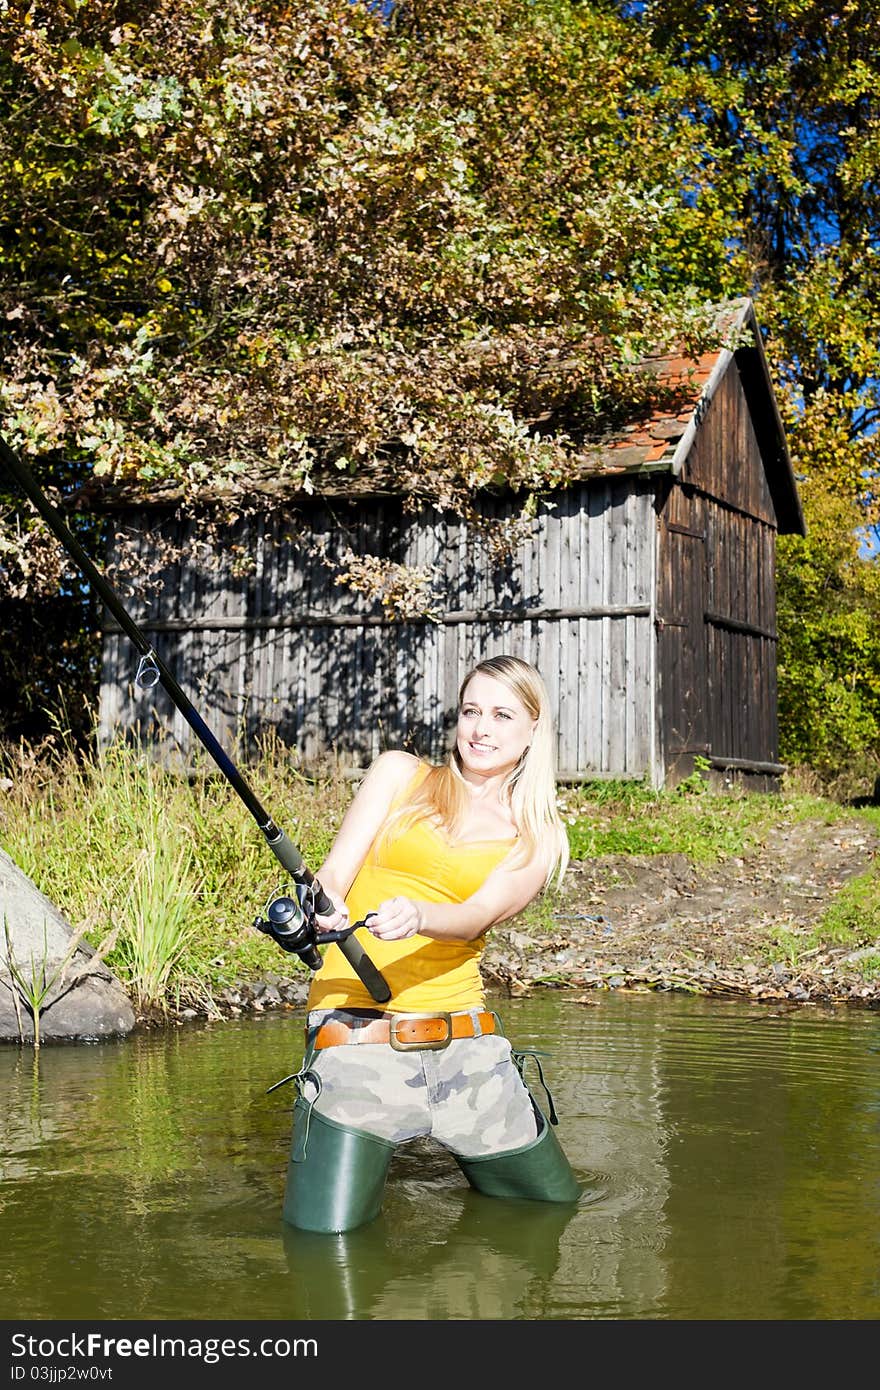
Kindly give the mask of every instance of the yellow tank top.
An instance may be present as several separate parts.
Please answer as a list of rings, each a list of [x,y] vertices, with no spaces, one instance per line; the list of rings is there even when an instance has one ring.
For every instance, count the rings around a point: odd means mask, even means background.
[[[382,941],[362,927],[355,935],[386,980],[391,991],[391,1000],[381,1005],[373,999],[335,943],[323,951],[323,965],[313,976],[307,1008],[368,1008],[404,1012],[456,1011],[484,1005],[484,989],[478,963],[486,940],[437,940],[418,934],[401,941]],[[384,900],[399,895],[434,903],[460,903],[473,894],[512,848],[513,840],[481,840],[452,845],[441,829],[423,821],[409,827],[388,843],[374,841],[346,899],[351,922],[361,920]],[[429,769],[423,764],[401,799]]]

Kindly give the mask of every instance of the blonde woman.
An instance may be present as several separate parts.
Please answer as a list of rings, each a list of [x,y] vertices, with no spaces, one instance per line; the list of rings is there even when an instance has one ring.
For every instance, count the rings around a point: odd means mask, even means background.
[[[400,750],[383,753],[374,761],[355,796],[317,878],[336,909],[317,920],[318,931],[335,931],[365,920],[357,934],[392,992],[381,1011],[337,945],[328,946],[309,992],[305,1061],[300,1072],[283,1217],[292,1225],[318,1231],[344,1231],[372,1219],[380,1208],[390,1158],[398,1144],[429,1135],[452,1153],[471,1185],[489,1195],[573,1202],[579,1187],[550,1125],[557,1121],[550,1101],[548,1121],[521,1077],[522,1056],[513,1053],[495,1014],[487,1010],[479,963],[488,929],[518,913],[568,867],[568,842],[556,808],[554,733],[546,688],[535,667],[517,658],[500,655],[477,664],[461,684],[455,743],[445,765],[434,766]]]

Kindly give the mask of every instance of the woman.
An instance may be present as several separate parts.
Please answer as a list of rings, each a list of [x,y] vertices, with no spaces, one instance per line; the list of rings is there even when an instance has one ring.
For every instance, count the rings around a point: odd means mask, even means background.
[[[500,656],[478,663],[461,684],[455,744],[445,765],[434,767],[403,751],[384,752],[372,764],[317,875],[336,911],[317,920],[319,931],[343,930],[352,921],[366,921],[358,936],[392,990],[384,1012],[377,1006],[337,945],[329,945],[309,994],[306,1057],[300,1073],[284,1214],[290,1224],[312,1230],[342,1231],[370,1220],[378,1212],[394,1147],[416,1136],[430,1136],[450,1150],[472,1186],[491,1195],[569,1202],[578,1196],[578,1185],[549,1124],[521,1078],[522,1055],[513,1054],[494,1013],[488,1011],[478,964],[488,929],[518,913],[567,867],[569,844],[555,804],[554,735],[545,685],[533,666],[515,657]]]

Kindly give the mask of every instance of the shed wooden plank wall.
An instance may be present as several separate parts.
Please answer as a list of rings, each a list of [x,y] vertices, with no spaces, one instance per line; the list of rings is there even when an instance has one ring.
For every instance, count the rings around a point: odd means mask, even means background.
[[[681,475],[681,481],[697,488],[720,503],[776,527],[776,516],[754,426],[737,364],[732,361],[711,402],[701,427],[696,434]]]
[[[757,762],[776,762],[778,755],[775,594],[774,571],[775,533],[768,525],[713,507],[707,517],[707,666],[712,750],[715,756]]]
[[[620,479],[585,482],[560,494],[556,505],[534,517],[511,566],[493,566],[487,544],[467,535],[458,519],[427,510],[410,517],[393,501],[313,507],[310,516],[313,552],[286,539],[290,521],[280,510],[237,524],[216,570],[203,562],[171,566],[148,604],[129,608],[224,747],[243,749],[260,730],[273,727],[309,766],[335,752],[344,765],[364,766],[384,747],[405,746],[438,759],[449,745],[459,682],[477,659],[505,651],[537,663],[559,715],[558,765],[563,776],[653,776],[654,751],[654,490],[647,480]],[[379,554],[436,570],[438,622],[386,622],[378,608],[335,583],[332,563],[349,544],[358,553]],[[151,738],[158,729],[185,760],[190,750],[191,732],[163,692],[136,692],[131,684],[137,660],[128,638],[111,630],[105,638],[101,698],[101,733],[105,743],[119,730],[138,726]],[[126,519],[148,552],[157,518],[146,511]],[[489,527],[508,517],[512,504],[499,499],[483,504]],[[237,547],[256,561],[252,574],[236,579],[231,563]],[[181,530],[167,518],[160,527],[178,540]]]
[[[775,580],[776,519],[760,451],[739,374],[733,362],[715,394],[677,483],[661,511],[659,616],[671,626],[661,631],[661,723],[665,762],[686,774],[695,754],[709,755],[716,763],[749,764],[769,770],[778,758]]]

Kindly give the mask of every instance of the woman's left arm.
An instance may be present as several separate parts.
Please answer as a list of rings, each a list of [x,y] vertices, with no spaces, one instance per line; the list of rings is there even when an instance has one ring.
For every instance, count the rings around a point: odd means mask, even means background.
[[[525,867],[513,869],[501,865],[494,869],[476,892],[460,903],[434,903],[399,897],[382,902],[365,924],[374,935],[385,940],[405,939],[417,933],[438,940],[475,940],[493,926],[514,916],[525,908],[544,887],[548,865],[544,857],[535,857]]]

